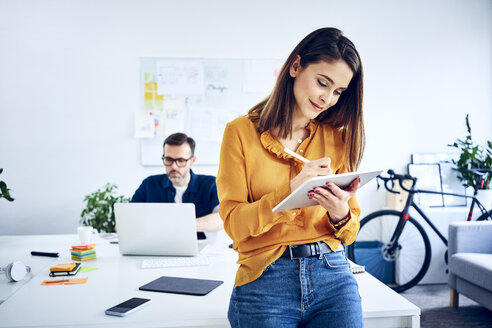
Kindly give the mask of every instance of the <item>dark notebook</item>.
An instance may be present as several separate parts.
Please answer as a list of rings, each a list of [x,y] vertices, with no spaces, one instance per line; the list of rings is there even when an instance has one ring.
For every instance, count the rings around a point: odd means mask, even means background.
[[[212,280],[196,279],[163,276],[143,286],[139,287],[139,290],[171,293],[193,295],[205,295],[223,283],[223,281]]]

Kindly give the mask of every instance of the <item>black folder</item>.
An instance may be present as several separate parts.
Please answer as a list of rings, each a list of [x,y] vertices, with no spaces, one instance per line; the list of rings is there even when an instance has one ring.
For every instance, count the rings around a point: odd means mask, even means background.
[[[223,281],[213,280],[197,279],[185,278],[162,276],[161,277],[149,283],[139,287],[139,290],[160,292],[180,294],[194,295],[198,295],[202,296],[207,294],[214,289],[223,283]]]

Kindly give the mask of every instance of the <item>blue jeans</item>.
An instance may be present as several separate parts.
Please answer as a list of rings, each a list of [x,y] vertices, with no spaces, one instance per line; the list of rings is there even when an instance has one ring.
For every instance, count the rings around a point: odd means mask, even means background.
[[[231,296],[228,313],[229,322],[233,328],[238,327],[244,328],[249,327],[257,328],[266,327],[334,327],[339,328],[363,327],[361,301],[357,283],[351,272],[344,251],[337,251],[317,256],[291,260],[283,256],[267,267],[259,278],[245,285],[234,288]]]

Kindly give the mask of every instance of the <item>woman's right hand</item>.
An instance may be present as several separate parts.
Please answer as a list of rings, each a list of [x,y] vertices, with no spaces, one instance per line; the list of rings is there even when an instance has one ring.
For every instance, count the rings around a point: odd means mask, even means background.
[[[331,159],[327,157],[323,158],[306,163],[301,171],[295,178],[290,181],[290,185],[291,191],[295,190],[300,186],[307,180],[313,177],[320,176],[332,175],[333,173],[330,166],[331,162]]]

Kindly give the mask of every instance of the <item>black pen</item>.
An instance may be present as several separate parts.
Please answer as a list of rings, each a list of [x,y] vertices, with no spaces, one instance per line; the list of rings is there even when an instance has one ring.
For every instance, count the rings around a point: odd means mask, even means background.
[[[47,252],[31,251],[31,255],[36,256],[55,257],[59,257],[59,253]]]

